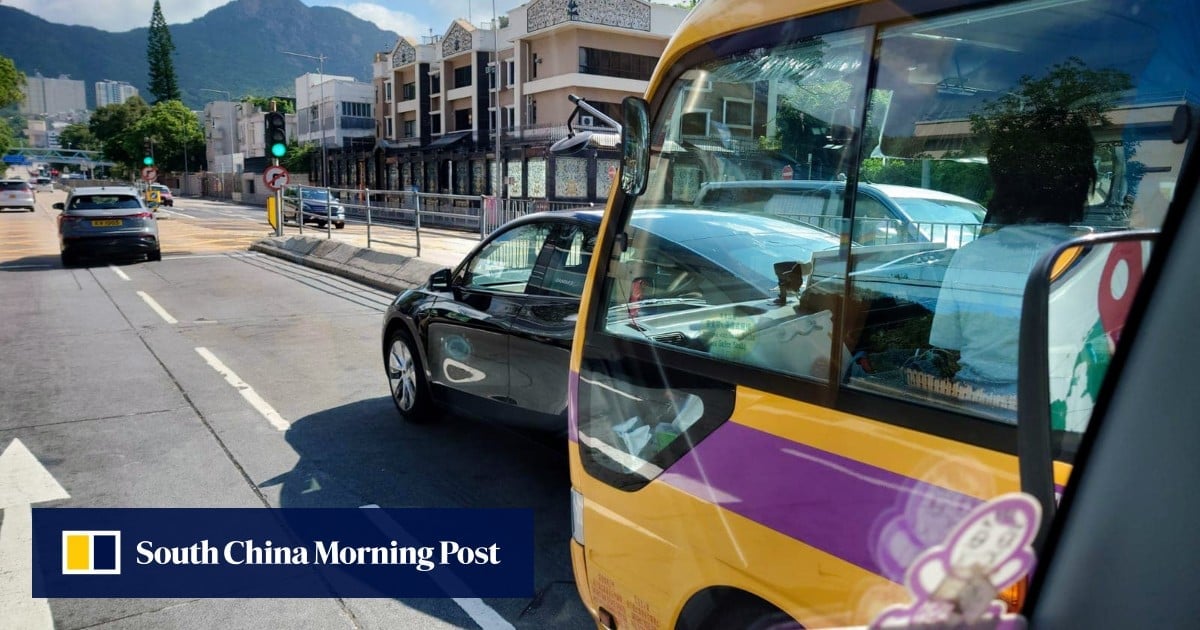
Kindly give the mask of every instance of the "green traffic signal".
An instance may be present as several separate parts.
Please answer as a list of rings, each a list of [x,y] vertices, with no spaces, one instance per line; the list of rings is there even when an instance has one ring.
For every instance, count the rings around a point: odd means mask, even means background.
[[[284,157],[287,151],[286,143],[287,139],[285,118],[283,114],[278,112],[267,112],[264,117],[265,137],[265,143],[273,157],[280,158]]]
[[[155,159],[151,156],[147,156],[142,159],[144,160],[143,161],[144,165],[149,166],[153,165]]]

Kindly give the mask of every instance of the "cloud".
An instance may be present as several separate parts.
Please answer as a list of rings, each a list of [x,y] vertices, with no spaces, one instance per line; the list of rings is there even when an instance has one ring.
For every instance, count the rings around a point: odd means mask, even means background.
[[[23,10],[51,22],[62,24],[88,26],[112,32],[122,32],[149,26],[155,0],[3,0],[5,5]],[[189,22],[226,3],[230,0],[160,0],[161,9],[168,24],[176,24]]]
[[[426,21],[410,13],[390,9],[380,4],[364,2],[318,2],[311,3],[315,6],[329,6],[343,9],[361,19],[372,22],[381,29],[392,31],[401,35],[416,36],[428,33],[430,26]]]

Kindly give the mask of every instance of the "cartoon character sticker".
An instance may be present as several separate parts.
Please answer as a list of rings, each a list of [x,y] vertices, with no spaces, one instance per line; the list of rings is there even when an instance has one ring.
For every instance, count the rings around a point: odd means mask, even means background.
[[[1006,613],[1004,603],[996,598],[997,594],[1026,575],[1033,568],[1034,556],[1030,545],[1041,519],[1040,506],[1034,498],[1025,494],[1013,493],[1002,495],[975,508],[954,529],[944,543],[925,550],[910,565],[905,576],[905,584],[914,597],[912,603],[886,608],[871,625],[871,629],[903,627],[959,627],[1009,629],[1024,628],[1024,622],[1020,617]]]

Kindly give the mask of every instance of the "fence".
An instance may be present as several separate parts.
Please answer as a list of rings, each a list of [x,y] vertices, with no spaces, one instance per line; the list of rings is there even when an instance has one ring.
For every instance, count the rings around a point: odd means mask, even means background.
[[[333,205],[341,206],[346,224],[366,225],[368,248],[376,241],[401,246],[412,246],[420,256],[420,233],[423,228],[442,228],[467,238],[482,240],[509,221],[533,212],[597,207],[590,203],[556,202],[541,200],[514,200],[472,195],[451,195],[403,191],[295,186],[287,189],[283,197],[283,217],[285,221],[295,220],[302,234],[305,221],[316,222],[331,238],[333,229],[340,227]],[[372,232],[376,226],[413,231],[415,245],[385,241]],[[336,204],[326,203],[331,197]]]

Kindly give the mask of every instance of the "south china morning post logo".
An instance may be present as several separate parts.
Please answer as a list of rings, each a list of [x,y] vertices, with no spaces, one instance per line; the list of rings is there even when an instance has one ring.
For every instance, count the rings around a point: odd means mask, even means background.
[[[135,597],[309,598],[346,597],[524,597],[533,595],[533,513],[529,509],[151,508],[94,509],[84,508],[34,508],[33,518],[34,597],[71,598]]]
[[[62,575],[119,575],[121,571],[121,558],[120,554],[121,538],[121,531],[88,531],[66,530],[61,533]]]

